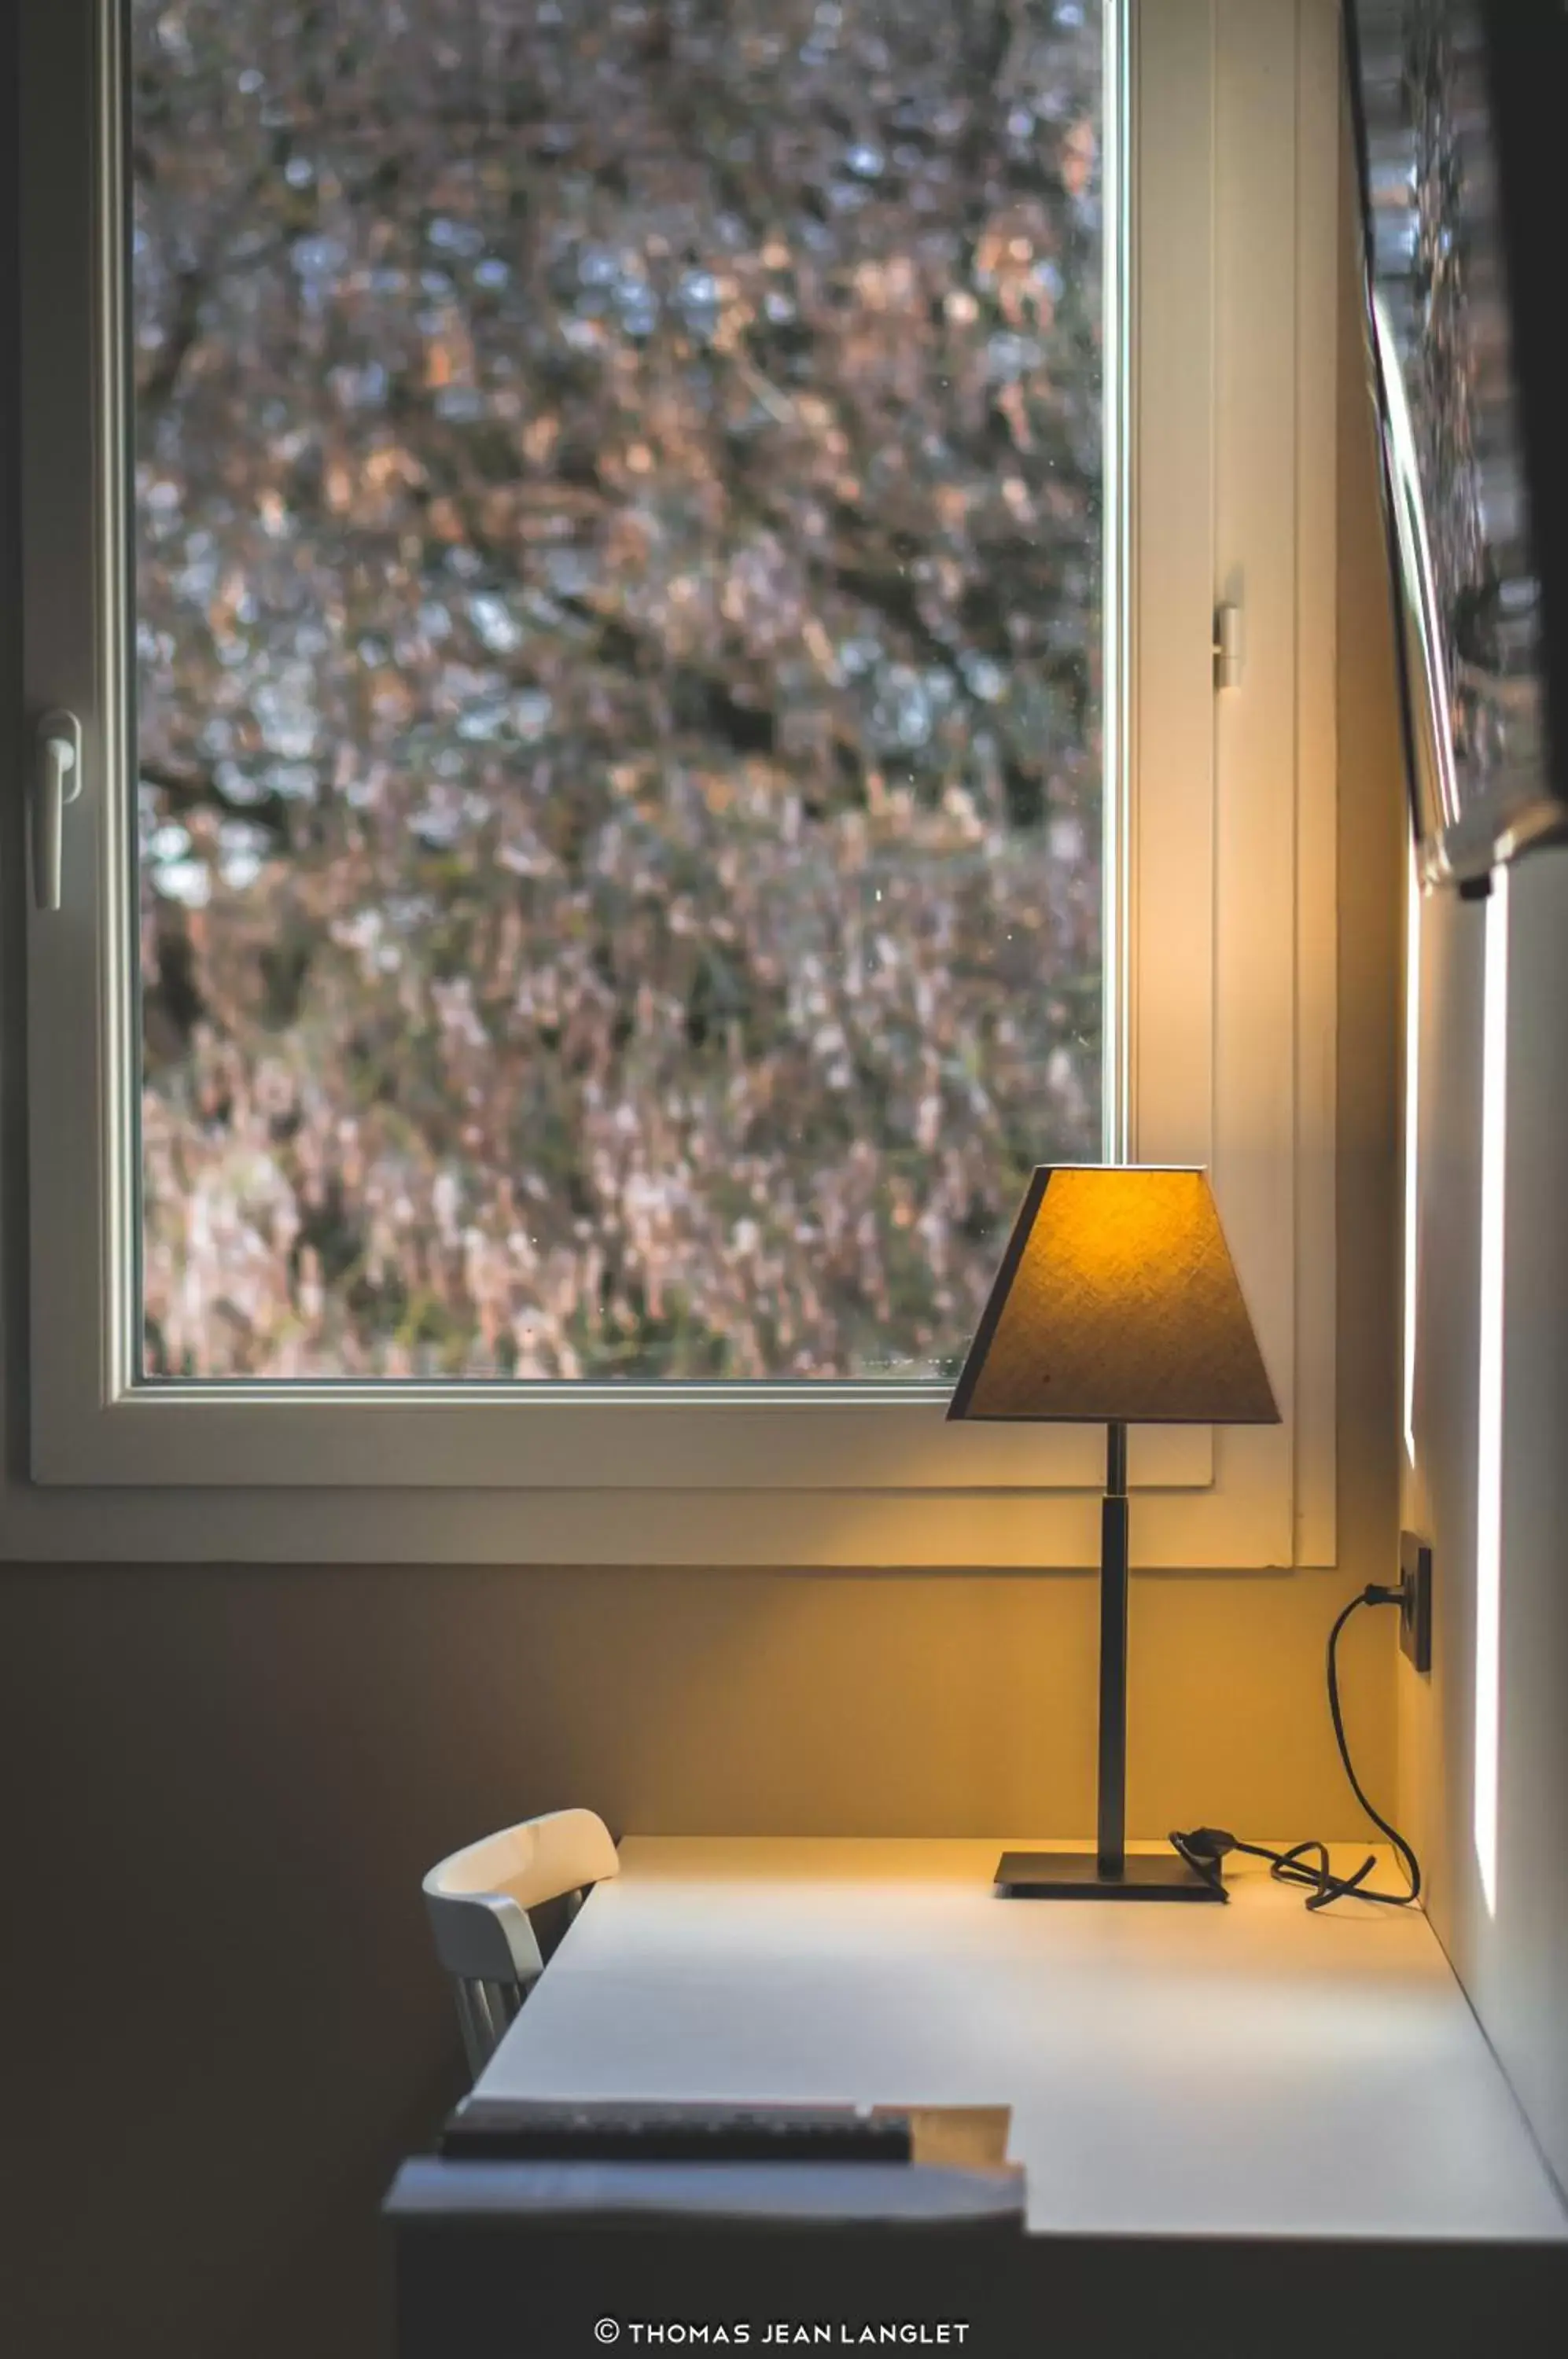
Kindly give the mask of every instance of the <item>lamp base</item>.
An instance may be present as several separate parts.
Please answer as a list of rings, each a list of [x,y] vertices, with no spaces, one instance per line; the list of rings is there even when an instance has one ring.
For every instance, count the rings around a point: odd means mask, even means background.
[[[1102,1876],[1094,1853],[1008,1852],[998,1862],[995,1881],[998,1896],[1010,1898],[1225,1902],[1224,1887],[1207,1881],[1175,1854],[1134,1854],[1127,1857],[1120,1877]]]

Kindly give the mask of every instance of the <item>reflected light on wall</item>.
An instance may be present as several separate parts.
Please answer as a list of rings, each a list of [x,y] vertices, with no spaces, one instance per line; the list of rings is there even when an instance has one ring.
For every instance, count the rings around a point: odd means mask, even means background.
[[[1408,1464],[1415,1468],[1414,1405],[1418,1305],[1419,1055],[1420,1042],[1421,900],[1413,841],[1409,869],[1406,973],[1405,1095],[1403,1142],[1404,1177],[1403,1288],[1403,1435]]]
[[[1500,1728],[1500,1647],[1504,1383],[1505,1207],[1508,1059],[1508,871],[1496,872],[1486,918],[1479,1269],[1474,1750],[1474,1844],[1486,1908],[1496,1915]]]

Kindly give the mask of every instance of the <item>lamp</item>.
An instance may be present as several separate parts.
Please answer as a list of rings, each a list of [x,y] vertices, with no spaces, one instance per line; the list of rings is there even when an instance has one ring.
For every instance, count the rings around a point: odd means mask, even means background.
[[[951,1419],[1105,1422],[1108,1472],[1102,1511],[1097,1852],[1094,1854],[1007,1853],[996,1880],[1005,1897],[1215,1900],[1224,1895],[1178,1858],[1127,1856],[1125,1835],[1128,1524],[1127,1426],[1141,1422],[1278,1423],[1279,1413],[1204,1171],[1196,1168],[1044,1167],[1034,1173],[947,1412]]]

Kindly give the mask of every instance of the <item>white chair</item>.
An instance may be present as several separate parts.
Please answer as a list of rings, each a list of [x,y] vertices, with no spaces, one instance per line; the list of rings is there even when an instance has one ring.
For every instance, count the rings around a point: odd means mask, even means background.
[[[569,1810],[539,1816],[482,1840],[442,1861],[424,1878],[423,1888],[441,1965],[453,1977],[458,2017],[470,2071],[477,2079],[544,1966],[529,1910],[563,1897],[579,1906],[587,1887],[619,1873],[615,1847],[602,1820],[587,1810]]]

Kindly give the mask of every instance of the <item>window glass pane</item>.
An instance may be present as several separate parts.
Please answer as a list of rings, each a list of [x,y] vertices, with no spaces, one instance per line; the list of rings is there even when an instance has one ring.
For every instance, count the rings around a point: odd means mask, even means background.
[[[1029,1164],[1101,1152],[1102,19],[1093,0],[131,0],[136,551],[142,1000],[145,1369],[155,1377],[931,1378],[956,1366]]]

